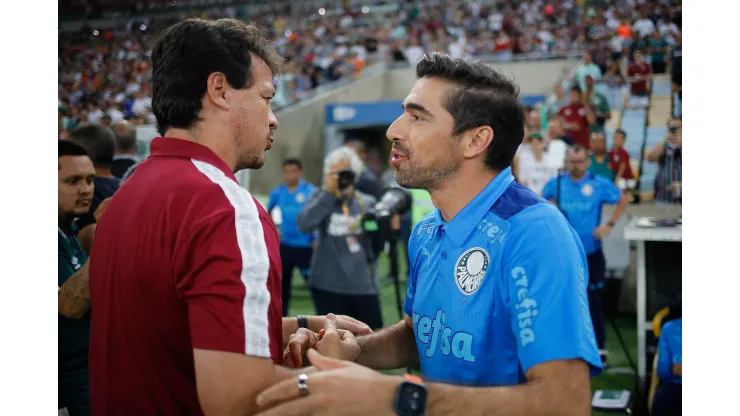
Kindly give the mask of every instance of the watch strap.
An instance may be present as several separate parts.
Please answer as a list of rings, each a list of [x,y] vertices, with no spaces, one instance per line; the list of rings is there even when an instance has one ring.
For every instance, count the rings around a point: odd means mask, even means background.
[[[298,323],[298,327],[308,329],[308,319],[306,315],[303,315],[301,314],[296,316]]]
[[[613,228],[615,225],[616,224],[612,221],[610,221],[606,224],[609,226]]]

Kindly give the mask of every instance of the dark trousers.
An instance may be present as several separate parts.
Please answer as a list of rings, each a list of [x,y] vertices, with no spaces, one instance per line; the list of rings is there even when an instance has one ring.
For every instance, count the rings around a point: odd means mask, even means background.
[[[682,413],[682,385],[680,384],[667,383],[659,386],[656,390],[653,398],[652,409],[652,416],[680,416]]]
[[[294,247],[280,244],[280,253],[282,265],[282,312],[283,316],[287,316],[292,290],[292,285],[293,269],[297,267],[302,275],[307,282],[310,269],[312,254],[313,250],[309,247]]]
[[[379,329],[383,327],[383,321],[379,297],[378,295],[346,295],[313,288],[311,290],[317,315],[325,315],[329,313],[348,315],[365,323],[373,330]]]
[[[597,345],[599,349],[605,349],[605,320],[603,300],[605,273],[606,264],[604,255],[602,249],[591,254],[587,255],[587,259],[589,275],[588,296],[591,319],[592,319]]]
[[[70,378],[63,378],[59,380],[58,399],[58,409],[66,408],[70,416],[90,416],[89,391],[86,370],[83,378],[78,377]]]

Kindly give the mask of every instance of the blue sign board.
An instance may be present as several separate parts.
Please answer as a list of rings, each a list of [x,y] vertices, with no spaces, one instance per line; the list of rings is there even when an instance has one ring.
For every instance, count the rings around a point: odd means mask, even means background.
[[[385,101],[381,102],[343,103],[327,104],[325,108],[325,124],[336,126],[358,126],[389,125],[402,114],[401,101]],[[546,98],[543,94],[542,95],[526,96],[521,97],[522,104],[534,106],[538,103],[544,102]]]

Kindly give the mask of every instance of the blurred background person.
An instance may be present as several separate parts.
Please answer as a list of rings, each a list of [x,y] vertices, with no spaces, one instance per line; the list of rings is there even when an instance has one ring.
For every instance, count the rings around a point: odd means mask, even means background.
[[[621,72],[620,66],[618,61],[614,61],[607,66],[607,70],[602,79],[602,82],[606,85],[607,91],[607,97],[610,105],[616,109],[622,109],[624,102],[624,87],[626,83],[625,79]]]
[[[77,235],[85,251],[89,254],[91,249],[97,221],[95,220],[94,213],[102,201],[112,196],[120,186],[120,179],[114,176],[111,171],[116,148],[116,140],[115,135],[109,127],[92,124],[81,126],[70,132],[69,140],[83,147],[91,158],[95,169],[94,183],[95,187],[90,212],[80,217],[76,224],[78,228]]]
[[[348,147],[341,147],[329,153],[324,160],[324,183],[322,188],[311,195],[296,219],[300,231],[306,234],[317,230],[318,236],[313,255],[309,284],[317,314],[322,315],[329,313],[348,314],[365,323],[373,329],[381,328],[383,323],[378,292],[378,285],[374,268],[375,259],[370,236],[364,227],[364,216],[372,211],[377,199],[357,190],[356,186],[363,171],[363,164],[356,152]]]
[[[680,32],[676,38],[676,43],[672,48],[670,52],[671,78],[672,86],[673,91],[678,94],[678,98],[674,112],[675,115],[680,117],[681,113],[682,87],[682,38]]]
[[[647,41],[647,46],[650,52],[650,63],[652,68],[652,72],[656,74],[662,74],[666,73],[668,52],[670,45],[662,36],[659,31],[655,30],[650,36]]]
[[[618,129],[614,132],[613,139],[613,147],[610,149],[608,154],[612,170],[613,170],[615,178],[615,184],[622,190],[635,188],[636,182],[635,177],[630,162],[629,154],[627,152],[624,147],[626,139],[626,133],[622,129]]]
[[[656,369],[659,380],[659,384],[655,391],[651,409],[653,416],[669,416],[682,414],[682,318],[677,318],[664,324],[658,341],[658,360]]]
[[[58,409],[65,409],[69,416],[89,415],[88,370],[88,354],[90,322],[89,309],[89,281],[86,262],[88,257],[74,233],[75,220],[89,213],[93,198],[95,169],[92,162],[84,148],[74,143],[64,140],[59,142],[58,173],[58,300],[59,307],[58,329]]]
[[[379,199],[384,188],[382,181],[367,167],[368,154],[367,147],[363,141],[359,139],[350,139],[345,143],[345,147],[353,151],[359,158],[362,164],[362,170],[357,179],[356,189],[361,192],[377,199]]]
[[[599,132],[592,132],[590,138],[591,153],[588,171],[607,180],[613,184],[615,180],[615,175],[607,152],[606,139],[603,133]]]
[[[308,281],[314,241],[313,233],[304,233],[299,230],[297,223],[297,218],[309,197],[316,190],[315,186],[303,180],[303,173],[301,160],[294,158],[287,158],[282,162],[284,183],[272,190],[269,196],[267,210],[271,215],[273,219],[280,218],[276,223],[280,237],[280,254],[282,266],[282,312],[284,317],[288,316],[289,307],[292,289],[292,280],[294,269],[298,270],[307,282]],[[280,215],[275,215],[275,209],[279,210]]]
[[[611,109],[609,101],[606,97],[595,89],[596,84],[594,78],[589,75],[587,75],[585,80],[586,88],[585,92],[586,102],[593,106],[595,121],[590,127],[590,133],[597,132],[604,133],[606,123],[611,117]]]
[[[126,121],[118,121],[112,127],[115,135],[116,145],[116,149],[111,168],[112,175],[118,178],[122,178],[126,171],[132,166],[140,161],[138,154],[138,143],[136,137],[136,132],[135,127]]]
[[[652,76],[652,70],[650,64],[644,61],[642,52],[636,51],[634,54],[634,62],[628,66],[627,75],[630,85],[629,107],[634,108],[647,108],[649,104],[649,98],[650,84]]]
[[[576,79],[581,90],[582,91],[586,90],[586,76],[591,76],[595,80],[600,80],[602,75],[602,71],[597,64],[593,62],[593,56],[591,52],[585,52],[583,58],[583,63],[578,69],[576,73]]]
[[[589,145],[589,132],[590,126],[596,122],[595,112],[593,106],[586,101],[587,98],[580,87],[574,86],[570,89],[569,96],[569,103],[560,109],[559,113],[563,116],[565,122],[564,126],[566,134],[572,139],[572,143],[582,146],[588,149]]]
[[[564,116],[558,113],[553,113],[548,118],[547,127],[544,133],[544,142],[547,150],[546,155],[549,165],[557,169],[563,168],[569,146],[573,144],[572,138],[566,134],[565,127],[565,120]]]
[[[682,200],[682,122],[680,118],[670,118],[667,124],[668,130],[663,143],[657,145],[647,151],[645,157],[646,161],[658,163],[658,170],[656,174],[654,186],[654,200],[656,203],[669,204],[681,204]]]
[[[552,179],[546,184],[542,194],[544,198],[558,206],[580,238],[587,258],[589,279],[588,292],[589,306],[602,365],[606,368],[607,360],[605,321],[603,302],[604,283],[606,271],[606,262],[602,248],[602,240],[608,236],[625,211],[629,202],[626,196],[611,182],[588,171],[589,167],[589,158],[588,151],[580,145],[575,145],[568,150],[567,172]],[[616,208],[606,224],[601,224],[603,204],[617,204]]]
[[[518,167],[519,181],[537,194],[541,196],[545,185],[549,180],[557,175],[557,168],[550,165],[542,136],[538,133],[533,133],[525,140],[528,142],[529,152],[522,152],[519,156],[519,163]]]

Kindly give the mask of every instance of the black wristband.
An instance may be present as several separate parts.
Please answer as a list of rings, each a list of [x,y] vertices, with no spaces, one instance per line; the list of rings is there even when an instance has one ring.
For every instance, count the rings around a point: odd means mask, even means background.
[[[308,319],[306,315],[298,315],[296,316],[298,323],[298,327],[300,328],[304,328],[308,329]]]
[[[612,228],[614,228],[615,224],[614,222],[610,221],[606,224]]]

